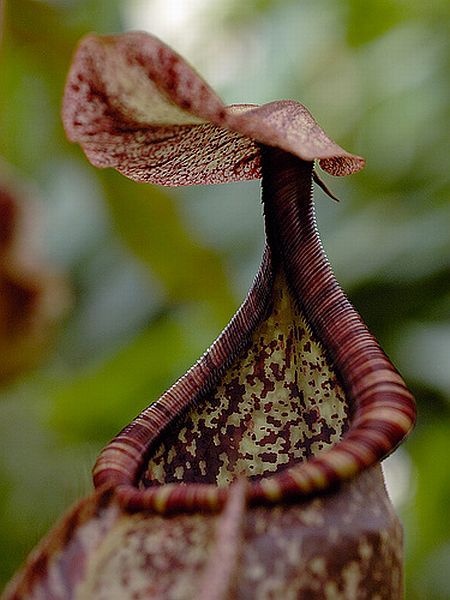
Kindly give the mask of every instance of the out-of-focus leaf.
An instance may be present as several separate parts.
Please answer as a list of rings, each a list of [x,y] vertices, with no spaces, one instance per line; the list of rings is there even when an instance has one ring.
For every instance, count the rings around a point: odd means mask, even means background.
[[[222,17],[227,24],[237,26],[242,26],[243,24],[250,23],[262,15],[270,11],[276,10],[278,6],[282,3],[285,5],[294,0],[249,0],[244,4],[238,0],[229,0],[223,3],[222,12]],[[213,6],[210,8],[212,15],[218,9]]]
[[[75,44],[79,37],[94,27],[99,31],[120,28],[120,21],[117,15],[117,0],[106,1],[80,0],[75,10],[71,3],[50,3],[33,0],[6,0],[0,58],[0,152],[13,164],[30,176],[51,156],[60,151],[65,144],[60,118],[61,96],[66,75],[66,69]],[[92,21],[95,13],[95,27]]]
[[[348,20],[348,38],[350,43],[356,46],[369,42],[380,36],[400,22],[408,13],[408,4],[397,0],[368,0],[362,3],[357,0],[347,0]]]
[[[406,576],[411,588],[411,598],[419,600],[423,598],[439,600],[443,597],[439,594],[434,595],[433,580],[426,576],[427,561],[431,560],[434,550],[448,541],[448,533],[450,529],[450,514],[444,507],[450,506],[450,481],[448,475],[448,462],[444,457],[448,457],[450,448],[449,441],[448,425],[445,419],[438,421],[434,419],[423,423],[411,439],[408,446],[415,465],[416,473],[416,479],[414,505],[406,509],[404,513],[407,529],[407,541],[408,555]]]
[[[199,301],[210,305],[217,318],[219,327],[224,325],[235,307],[236,302],[231,292],[221,260],[216,252],[198,243],[189,235],[173,200],[167,193],[157,188],[133,184],[114,172],[101,174],[105,192],[118,232],[135,255],[151,268],[152,273],[161,281],[171,303]]]
[[[51,422],[66,440],[93,440],[105,443],[127,422],[150,403],[194,362],[212,340],[217,330],[215,317],[208,314],[208,308],[204,306],[196,310],[186,308],[178,314],[163,315],[152,323],[150,328],[139,335],[111,358],[80,373],[73,379],[61,383],[59,389],[50,392],[54,400]]]
[[[30,542],[35,543],[48,529],[54,519],[53,515],[61,513],[71,501],[89,492],[91,478],[89,466],[102,444],[69,444],[61,442],[61,436],[47,426],[49,405],[47,388],[38,377],[28,382],[9,389],[3,396],[0,405],[0,478],[1,482],[0,509],[2,524],[0,531],[0,577],[3,582],[9,578],[18,561],[23,561],[29,550]]]

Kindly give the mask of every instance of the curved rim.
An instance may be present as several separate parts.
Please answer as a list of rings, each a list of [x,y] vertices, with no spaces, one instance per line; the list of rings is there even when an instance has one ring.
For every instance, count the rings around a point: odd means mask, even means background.
[[[310,495],[328,489],[370,467],[390,454],[410,431],[415,421],[415,402],[403,381],[337,283],[319,238],[312,199],[312,165],[280,151],[266,148],[263,153],[266,177],[262,179],[268,241],[260,268],[246,299],[224,331],[197,363],[154,404],[146,409],[103,450],[94,468],[94,485],[113,487],[120,503],[127,511],[149,510],[161,513],[221,509],[231,489],[213,484],[184,483],[169,483],[141,490],[136,485],[140,472],[152,446],[167,427],[204,394],[208,392],[248,341],[254,329],[264,317],[270,304],[275,268],[283,268],[293,295],[332,363],[353,410],[349,429],[340,441],[319,455],[272,475],[247,483],[247,501],[251,504],[268,503]]]
[[[246,298],[229,323],[219,336],[197,362],[172,386],[154,403],[145,409],[106,446],[98,458],[93,470],[94,486],[98,488],[104,486],[117,487],[121,497],[125,489],[130,486],[142,496],[151,496],[156,489],[138,490],[135,485],[143,465],[153,444],[160,438],[164,431],[190,407],[210,391],[216,384],[227,368],[249,341],[254,330],[264,318],[270,306],[274,276],[270,247],[266,244],[260,266]],[[183,485],[183,489],[194,488],[204,488],[204,484]],[[178,484],[165,484],[164,488],[176,487]],[[206,484],[207,488],[217,486]]]

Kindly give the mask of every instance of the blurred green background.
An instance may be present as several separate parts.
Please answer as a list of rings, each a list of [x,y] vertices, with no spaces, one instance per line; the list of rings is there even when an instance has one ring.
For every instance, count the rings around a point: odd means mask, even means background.
[[[87,32],[111,33],[131,29],[149,29],[188,58],[228,103],[294,98],[306,104],[326,131],[344,147],[367,158],[366,170],[346,180],[327,178],[327,183],[343,201],[332,204],[318,189],[316,193],[322,239],[339,281],[408,382],[418,401],[419,421],[412,438],[385,465],[390,492],[406,526],[406,598],[437,600],[450,597],[450,323],[450,219],[448,160],[450,10],[447,0],[310,0],[178,0],[13,0],[6,2],[0,54],[0,157],[14,168],[16,177],[31,184],[41,198],[47,256],[69,280],[74,302],[43,365],[2,390],[0,404],[0,577],[3,584],[63,510],[90,489],[90,468],[103,445],[190,366],[224,326],[246,292],[258,264],[263,241],[259,183],[173,189],[134,184],[114,172],[94,170],[78,148],[66,142],[59,116],[64,80],[76,41]]]

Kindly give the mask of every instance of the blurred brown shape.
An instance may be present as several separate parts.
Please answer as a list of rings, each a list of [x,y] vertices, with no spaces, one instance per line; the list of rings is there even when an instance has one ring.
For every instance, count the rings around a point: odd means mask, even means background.
[[[8,383],[24,371],[37,365],[47,350],[54,336],[56,324],[67,310],[69,298],[66,283],[60,275],[48,265],[43,252],[42,234],[39,221],[40,213],[38,204],[27,189],[1,174],[0,179],[0,351],[2,358],[0,365],[0,384]]]

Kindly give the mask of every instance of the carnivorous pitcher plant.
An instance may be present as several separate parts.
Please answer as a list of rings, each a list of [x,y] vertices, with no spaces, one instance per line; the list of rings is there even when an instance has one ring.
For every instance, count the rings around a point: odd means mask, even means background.
[[[170,186],[219,183],[261,178],[266,242],[261,264],[247,297],[226,328],[195,365],[108,444],[94,465],[94,493],[77,504],[38,547],[7,589],[5,598],[145,599],[154,598],[219,600],[227,598],[398,599],[402,593],[402,530],[385,491],[380,461],[392,452],[414,425],[415,404],[403,381],[337,283],[321,245],[315,222],[312,188],[319,167],[334,176],[349,175],[363,168],[364,160],[345,151],[327,136],[304,106],[294,101],[278,101],[260,106],[244,104],[227,106],[189,65],[171,49],[149,34],[134,32],[116,36],[83,38],[73,59],[64,95],[63,120],[69,139],[80,144],[89,160],[97,167],[112,167],[136,181]]]

